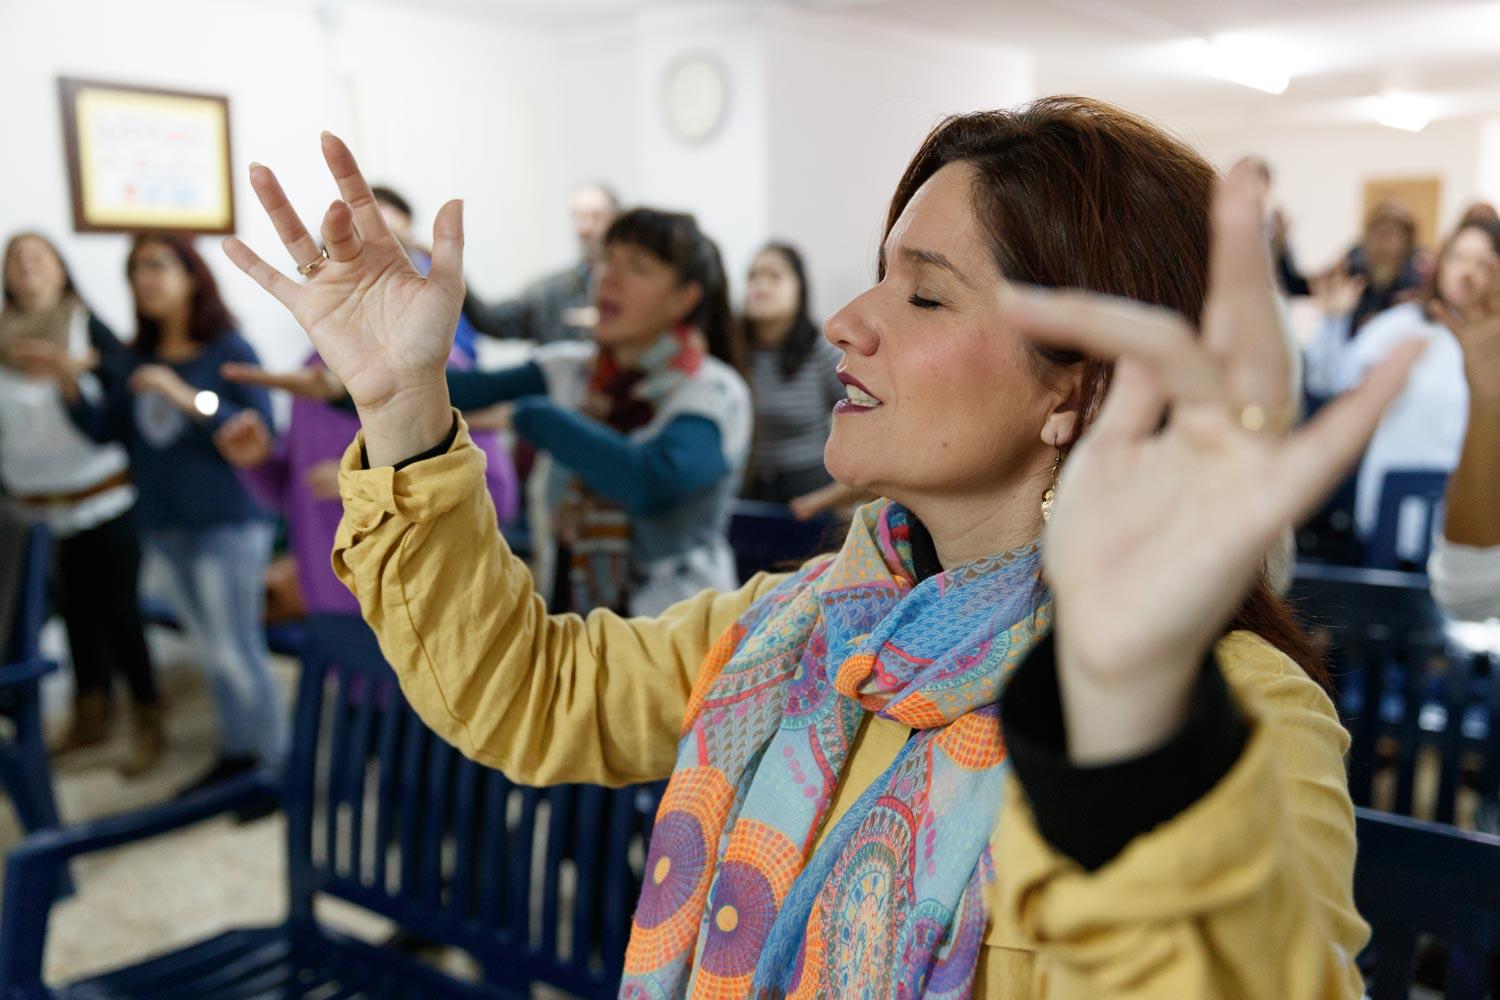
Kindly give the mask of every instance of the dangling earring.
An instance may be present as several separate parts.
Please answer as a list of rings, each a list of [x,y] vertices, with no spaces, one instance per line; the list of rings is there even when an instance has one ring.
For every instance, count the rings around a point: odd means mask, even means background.
[[[1055,499],[1061,463],[1063,454],[1059,446],[1052,471],[1050,484],[1043,497],[1041,505],[1041,512],[1044,524],[1050,521]]]

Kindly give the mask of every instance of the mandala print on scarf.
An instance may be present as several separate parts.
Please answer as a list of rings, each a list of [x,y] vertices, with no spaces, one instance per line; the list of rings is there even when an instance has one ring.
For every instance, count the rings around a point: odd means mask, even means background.
[[[1039,551],[1034,544],[915,582],[908,512],[883,500],[861,509],[840,553],[795,573],[752,607],[712,648],[692,694],[674,773],[660,808],[627,957],[622,998],[967,997],[986,926],[982,889],[995,875],[988,847],[999,813],[1005,758],[997,702],[1007,675],[1050,626],[1050,600],[1039,578]],[[871,784],[814,849],[864,715],[872,712],[916,730],[890,767]]]

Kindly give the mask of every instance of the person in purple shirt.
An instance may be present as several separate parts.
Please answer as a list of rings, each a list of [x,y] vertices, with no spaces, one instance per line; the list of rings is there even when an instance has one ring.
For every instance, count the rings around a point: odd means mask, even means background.
[[[337,479],[339,460],[360,427],[356,413],[317,400],[294,395],[287,431],[277,439],[257,412],[245,411],[224,424],[213,438],[222,456],[235,468],[243,485],[261,504],[284,515],[303,605],[309,614],[339,613],[360,614],[358,602],[332,572],[330,557],[342,511]],[[487,455],[487,482],[502,528],[518,510],[518,483],[512,460],[495,434],[476,434],[473,440]],[[230,381],[263,381],[265,376],[252,366],[229,365],[222,372]],[[303,368],[305,377],[324,369],[321,359],[314,353]],[[457,348],[449,361],[450,367],[467,368]]]

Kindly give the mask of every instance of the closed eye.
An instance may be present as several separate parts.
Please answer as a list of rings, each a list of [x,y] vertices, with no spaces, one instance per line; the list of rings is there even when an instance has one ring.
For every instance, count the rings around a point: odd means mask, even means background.
[[[937,301],[925,298],[919,295],[913,294],[908,299],[909,304],[920,309],[929,310],[941,308],[943,304]]]

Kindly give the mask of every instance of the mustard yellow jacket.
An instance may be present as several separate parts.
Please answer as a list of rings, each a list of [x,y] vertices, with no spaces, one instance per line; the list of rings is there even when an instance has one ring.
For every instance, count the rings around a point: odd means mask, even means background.
[[[1251,722],[1250,740],[1234,768],[1194,806],[1134,840],[1111,862],[1089,874],[1039,835],[1018,782],[1011,776],[992,846],[999,874],[988,895],[990,921],[974,994],[981,997],[1104,1000],[1147,998],[1359,999],[1363,987],[1354,960],[1369,935],[1352,902],[1355,826],[1342,762],[1348,739],[1327,696],[1292,660],[1250,633],[1233,633],[1215,651],[1228,683]],[[334,569],[358,599],[408,699],[430,727],[467,755],[529,785],[583,781],[614,786],[663,779],[671,773],[689,694],[705,654],[726,628],[781,577],[760,574],[732,594],[705,593],[652,618],[625,619],[614,614],[548,615],[526,569],[502,541],[484,478],[485,460],[462,426],[449,452],[404,468],[363,469],[360,439],[345,454],[340,479],[345,508],[333,555]],[[869,717],[857,739],[825,829],[829,829],[895,757],[911,731],[896,722]]]

